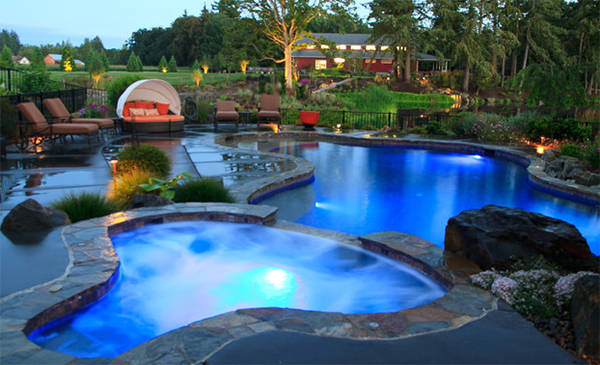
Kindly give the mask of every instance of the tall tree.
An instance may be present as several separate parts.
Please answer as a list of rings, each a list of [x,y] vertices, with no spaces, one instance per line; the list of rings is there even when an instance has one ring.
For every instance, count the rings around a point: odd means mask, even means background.
[[[480,33],[482,29],[479,4],[480,0],[429,0],[433,16],[433,22],[431,34],[437,41],[436,48],[440,54],[451,58],[453,63],[464,70],[462,89],[468,91],[471,80],[471,74],[475,72],[480,80],[491,75],[491,65],[483,47],[483,38]]]
[[[14,30],[8,31],[4,28],[0,33],[0,47],[2,49],[6,46],[15,54],[20,54],[21,43],[17,34]]]
[[[247,15],[251,19],[255,20],[255,24],[260,24],[260,30],[283,51],[284,58],[275,61],[285,65],[285,71],[286,89],[289,94],[293,94],[293,74],[292,53],[295,43],[310,35],[307,27],[310,22],[318,16],[325,16],[336,14],[346,14],[353,4],[353,0],[295,0],[291,1],[279,0],[241,0],[240,5],[243,15]]]
[[[86,63],[85,67],[90,76],[95,80],[96,86],[100,78],[104,75],[106,71],[103,63],[98,54],[91,48],[86,59]]]
[[[76,68],[74,58],[72,54],[72,50],[71,46],[67,44],[63,47],[60,67],[62,71],[69,72],[74,71]]]
[[[372,29],[371,36],[371,40],[380,44],[384,44],[390,47],[389,51],[393,52],[395,64],[394,73],[397,79],[401,78],[397,70],[402,67],[401,56],[404,55],[404,82],[410,82],[411,78],[411,69],[410,64],[411,60],[412,42],[414,36],[418,29],[419,18],[417,16],[417,5],[414,0],[373,0],[369,5],[371,11],[368,19],[373,21],[371,23]]]
[[[7,68],[12,68],[14,67],[14,63],[12,59],[13,54],[9,47],[6,45],[4,45],[1,53],[0,54],[0,67]]]

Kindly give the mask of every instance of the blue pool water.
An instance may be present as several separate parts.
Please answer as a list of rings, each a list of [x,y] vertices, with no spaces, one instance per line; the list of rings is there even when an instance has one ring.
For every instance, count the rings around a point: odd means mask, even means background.
[[[600,255],[600,208],[558,197],[535,189],[528,182],[527,169],[513,162],[479,156],[417,149],[361,147],[318,142],[305,144],[290,142],[272,151],[294,154],[305,158],[316,165],[315,180],[312,184],[280,193],[259,203],[280,207],[278,218],[293,221],[310,226],[361,235],[382,231],[393,230],[413,234],[443,247],[447,220],[465,210],[478,209],[488,204],[524,209],[566,221],[576,226],[586,239],[591,250],[596,255]]]
[[[31,334],[29,339],[44,348],[85,358],[102,357],[114,357],[157,336],[196,321],[243,308],[278,307],[331,312],[358,313],[393,312],[429,303],[443,295],[446,291],[434,282],[410,267],[382,256],[322,238],[255,225],[217,222],[180,222],[147,226],[113,236],[112,240],[121,263],[117,284],[103,299],[65,320],[47,325]]]

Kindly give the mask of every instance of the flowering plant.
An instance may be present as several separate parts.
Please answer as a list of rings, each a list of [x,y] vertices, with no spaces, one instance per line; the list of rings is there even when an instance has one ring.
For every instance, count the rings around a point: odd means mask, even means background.
[[[520,270],[513,272],[484,271],[471,277],[471,282],[475,285],[487,290],[504,300],[520,313],[525,316],[536,314],[549,318],[557,314],[563,305],[570,305],[575,281],[580,278],[587,275],[598,275],[591,272],[580,272],[563,276],[553,270],[535,268],[537,269]]]
[[[77,113],[78,116],[82,118],[102,118],[107,116],[108,114],[108,109],[106,106],[102,106],[95,104],[90,104],[88,105],[84,105]]]

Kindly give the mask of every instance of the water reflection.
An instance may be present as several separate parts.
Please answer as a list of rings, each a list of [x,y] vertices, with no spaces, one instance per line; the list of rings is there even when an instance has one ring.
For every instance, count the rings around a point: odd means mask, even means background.
[[[394,230],[416,235],[443,247],[446,226],[449,219],[465,210],[479,209],[488,204],[519,208],[560,219],[575,225],[587,240],[590,248],[597,256],[600,252],[600,212],[597,208],[571,201],[533,189],[529,184],[526,169],[512,162],[463,154],[395,148],[372,148],[321,143],[319,149],[301,150],[294,153],[306,158],[315,164],[315,181],[312,185],[315,197],[310,210],[300,217],[294,214],[287,215],[285,206],[306,197],[297,188],[264,200],[261,204],[282,207],[277,217],[316,227],[360,235],[381,231]]]

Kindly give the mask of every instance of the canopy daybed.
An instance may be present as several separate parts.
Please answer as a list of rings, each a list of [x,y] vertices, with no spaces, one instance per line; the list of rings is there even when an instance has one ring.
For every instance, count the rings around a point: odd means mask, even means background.
[[[176,90],[168,83],[159,79],[148,79],[146,80],[140,80],[130,85],[120,97],[117,104],[117,114],[123,121],[123,130],[130,132],[177,132],[183,130],[184,124],[184,116],[181,115],[181,104],[179,96]]]

